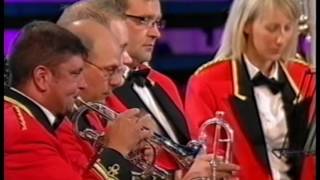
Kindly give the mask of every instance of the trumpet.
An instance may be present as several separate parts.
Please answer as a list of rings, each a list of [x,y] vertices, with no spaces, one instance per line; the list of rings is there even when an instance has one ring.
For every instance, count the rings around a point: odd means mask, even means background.
[[[212,169],[212,175],[211,179],[216,180],[216,167],[220,161],[215,160],[218,156],[222,157],[222,162],[227,163],[232,163],[232,158],[234,138],[234,131],[230,126],[225,120],[225,113],[222,111],[217,111],[214,117],[204,122],[200,127],[200,133],[197,140],[191,140],[186,146],[175,143],[165,137],[156,135],[150,140],[159,145],[174,157],[181,167],[185,169],[189,169],[193,163],[196,157],[200,154],[205,154],[212,153],[212,159],[210,162]],[[224,152],[221,156],[219,152],[224,148]]]
[[[215,117],[212,118],[204,122],[200,127],[200,133],[198,139],[192,140],[186,145],[182,145],[178,144],[163,136],[155,134],[150,141],[157,144],[174,157],[181,167],[185,169],[189,169],[193,162],[196,157],[200,154],[206,154],[212,151],[214,160],[218,155],[219,157],[218,152],[222,146],[225,147],[224,154],[219,156],[222,156],[222,161],[226,163],[232,162],[233,145],[234,139],[234,135],[233,130],[228,123],[225,122],[224,117],[225,113],[222,111],[217,111]],[[223,135],[227,136],[224,138],[221,136]]]
[[[217,111],[214,118],[208,120],[203,123],[200,127],[200,134],[198,138],[199,143],[201,143],[203,148],[203,153],[208,153],[211,149],[212,157],[212,161],[211,159],[210,164],[212,167],[212,180],[216,180],[216,174],[217,168],[216,170],[217,163],[215,160],[218,156],[222,157],[222,161],[225,163],[230,163],[232,162],[232,158],[234,138],[234,132],[233,130],[227,122],[225,122],[225,113],[222,111]],[[223,149],[224,147],[224,153],[223,155],[219,155],[219,150]]]
[[[79,107],[75,105],[73,109],[77,110],[73,112],[70,119],[74,122],[75,126],[75,132],[82,138],[88,141],[100,152],[103,150],[104,128],[96,129],[89,122],[85,122],[86,118],[82,117],[89,111],[97,112],[96,113],[101,116],[99,119],[101,121],[102,127],[106,127],[108,123],[116,119],[119,114],[114,111],[103,104],[97,103],[85,102],[81,97],[77,97],[76,101],[83,105]],[[138,167],[143,172],[132,172],[133,176],[135,176],[135,179],[146,179],[150,177],[154,178],[155,177],[162,179],[167,179],[169,173],[159,167],[154,165],[156,154],[156,148],[148,141],[145,142],[150,146],[152,151],[153,157],[150,162],[143,159],[143,155],[140,151],[138,152],[130,152],[127,158],[130,162]]]
[[[198,141],[192,141],[187,144],[188,145],[183,145],[176,143],[168,138],[158,134],[154,133],[153,137],[148,141],[150,141],[158,145],[167,152],[173,156],[178,163],[182,168],[187,169],[191,166],[193,162],[195,157],[200,153],[202,148],[202,144],[197,142]]]
[[[226,123],[224,119],[225,113],[222,111],[217,111],[215,117],[206,121],[201,125],[200,130],[200,134],[198,139],[201,143],[205,145],[203,148],[204,148],[204,153],[208,153],[208,145],[212,144],[212,154],[216,155],[218,154],[218,150],[225,142],[225,149],[223,157],[224,162],[228,163],[232,161],[232,147],[234,140],[234,135],[233,130],[228,123]],[[210,129],[214,131],[214,136],[212,136],[212,140],[210,143],[209,140],[211,138],[207,138],[213,133],[208,132],[211,130],[208,128],[212,127],[216,129]],[[224,139],[221,137],[223,133],[223,130],[226,137]]]

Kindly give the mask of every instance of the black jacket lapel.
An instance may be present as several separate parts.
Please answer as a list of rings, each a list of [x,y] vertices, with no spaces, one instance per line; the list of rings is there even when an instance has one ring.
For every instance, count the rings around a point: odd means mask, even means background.
[[[169,121],[173,127],[175,131],[179,131],[176,134],[178,139],[180,143],[185,144],[189,143],[190,138],[187,123],[186,125],[186,120],[183,114],[175,104],[175,103],[170,97],[162,88],[162,87],[155,83],[155,85],[150,88],[152,93],[162,109]]]
[[[14,91],[9,88],[5,88],[5,90],[4,95],[17,101],[30,110],[30,111],[33,115],[48,131],[54,135],[55,135],[55,129],[51,126],[49,121],[47,117],[44,113],[40,108],[40,107],[31,101],[27,98],[20,94]]]
[[[114,93],[127,108],[138,108],[143,110],[147,112],[151,115],[152,115],[155,120],[157,124],[161,129],[161,130],[165,136],[169,138],[169,136],[164,129],[160,123],[158,122],[149,109],[139,97],[135,91],[134,93],[133,87],[132,89],[133,83],[132,81],[126,81],[124,85],[118,88],[113,91]]]
[[[176,134],[178,139],[181,143],[185,144],[190,140],[186,122],[182,113],[175,105],[174,103],[158,84],[152,85],[149,81],[149,89],[154,96],[156,101],[158,102],[163,112],[169,120],[175,131],[179,131]],[[148,112],[153,115],[149,109],[140,98],[134,91],[132,87],[133,83],[130,81],[126,81],[124,85],[114,90],[114,93],[127,108],[139,108],[144,110]],[[161,129],[165,136],[169,137],[165,130],[155,117],[153,117],[158,125]]]
[[[115,95],[119,98],[122,103],[124,103],[127,108],[137,108],[142,109],[148,111],[149,111],[148,109],[143,102],[133,90],[132,87],[132,82],[130,82],[126,81],[124,85],[118,88],[113,91]]]
[[[306,139],[307,133],[307,124],[308,112],[311,99],[305,99],[300,102],[295,104],[294,101],[297,95],[294,91],[285,74],[282,68],[279,68],[279,76],[280,80],[285,82],[285,84],[282,93],[282,98],[284,103],[284,107],[286,115],[288,131],[287,137],[289,141],[289,145],[288,150],[303,150],[304,143]],[[291,156],[289,156],[289,162],[292,166],[289,172],[289,176],[295,179],[300,176],[302,166],[303,158],[302,154],[294,154]]]
[[[270,170],[269,162],[267,154],[267,148],[266,150],[265,140],[262,127],[259,116],[256,103],[253,92],[253,88],[246,66],[243,61],[234,61],[233,70],[236,74],[238,82],[234,82],[234,86],[238,86],[238,92],[235,92],[236,96],[232,100],[234,104],[236,111],[240,116],[240,121],[243,129],[246,133],[248,138],[251,142],[253,146],[261,160],[264,165]],[[242,96],[242,98],[239,97],[238,94]]]

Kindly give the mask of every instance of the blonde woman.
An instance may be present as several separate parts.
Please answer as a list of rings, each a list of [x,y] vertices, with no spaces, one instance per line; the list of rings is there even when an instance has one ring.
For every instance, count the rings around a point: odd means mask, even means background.
[[[308,107],[311,97],[311,91],[300,91],[300,86],[305,88],[307,84],[301,85],[304,75],[310,70],[309,66],[297,60],[293,59],[296,49],[298,30],[298,20],[300,13],[295,0],[234,0],[226,23],[221,45],[214,60],[200,67],[190,79],[188,83],[185,106],[185,111],[187,116],[190,129],[193,139],[198,136],[200,125],[208,119],[214,117],[216,111],[222,111],[226,113],[225,119],[234,130],[235,137],[234,150],[234,160],[241,168],[239,173],[240,179],[257,179],[261,180],[274,179],[300,179],[303,160],[303,156],[285,156],[277,157],[273,150],[280,148],[298,149],[302,147],[308,123],[307,118]],[[314,174],[315,168],[308,169],[310,177],[303,179],[315,178]],[[294,99],[299,94],[299,98]]]

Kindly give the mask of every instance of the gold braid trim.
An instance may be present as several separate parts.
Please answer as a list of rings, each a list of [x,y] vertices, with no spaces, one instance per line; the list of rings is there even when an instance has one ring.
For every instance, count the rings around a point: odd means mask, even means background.
[[[25,120],[23,116],[22,117],[22,113],[19,107],[17,106],[12,107],[14,108],[14,110],[16,113],[18,117],[20,126],[21,126],[21,130],[27,130],[27,128]]]
[[[27,127],[26,122],[22,114],[21,109],[33,118],[34,118],[34,116],[31,112],[26,106],[22,104],[18,101],[14,99],[7,96],[4,96],[4,100],[14,105],[13,108],[16,113],[17,117],[18,117],[19,123],[21,127],[21,130],[27,130]]]
[[[232,59],[225,59],[221,60],[212,60],[202,65],[195,71],[194,75],[197,75],[208,68],[214,65],[216,65],[226,61],[230,60]]]
[[[7,96],[4,96],[4,100],[13,104],[24,110],[24,111],[32,117],[35,118],[33,114],[31,112],[26,106],[22,104],[18,101],[14,99]]]
[[[114,164],[113,166],[108,167],[108,170],[106,170],[104,166],[98,162],[96,162],[93,166],[93,167],[104,179],[109,180],[120,180],[115,176],[119,173],[118,171],[120,170],[120,166],[118,164]]]
[[[99,179],[102,180],[106,180],[106,178],[102,176],[102,175],[97,169],[93,168],[91,168],[90,171],[93,172],[94,176]]]

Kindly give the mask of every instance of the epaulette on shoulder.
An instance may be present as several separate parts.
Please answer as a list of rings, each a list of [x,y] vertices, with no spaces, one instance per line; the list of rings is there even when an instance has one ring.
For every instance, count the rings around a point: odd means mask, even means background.
[[[10,97],[6,96],[4,96],[4,101],[5,101],[12,104],[15,108],[15,106],[20,109],[21,109],[26,112],[26,113],[32,117],[34,117],[34,116],[31,112],[26,106],[22,104],[18,101]]]
[[[27,130],[27,125],[24,117],[22,111],[24,111],[28,114],[33,117],[32,113],[24,106],[22,106],[18,101],[14,101],[16,100],[9,98],[11,97],[4,96],[4,101],[5,101],[12,104],[12,107],[13,111],[17,117],[17,119],[18,119],[21,130]]]
[[[306,61],[300,59],[294,58],[295,59],[290,60],[295,63],[300,64],[309,68],[314,69],[315,69],[314,65]]]
[[[212,67],[212,66],[220,64],[230,60],[232,59],[223,59],[221,60],[212,60],[202,65],[195,71],[194,75],[197,75],[210,67]]]
[[[22,116],[22,112],[20,108],[21,107],[19,107],[15,105],[12,106],[14,112],[16,116],[21,130],[23,131],[27,130],[27,125],[23,115]]]

